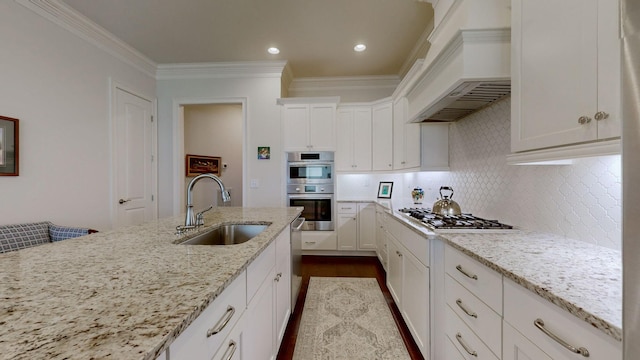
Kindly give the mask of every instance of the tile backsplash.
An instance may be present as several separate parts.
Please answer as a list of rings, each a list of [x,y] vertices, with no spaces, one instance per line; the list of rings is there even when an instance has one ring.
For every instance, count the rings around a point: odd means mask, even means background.
[[[619,250],[621,246],[621,156],[611,156],[573,160],[573,165],[536,165],[522,166],[506,165],[506,155],[510,153],[510,99],[506,99],[490,107],[452,124],[450,130],[450,172],[432,174],[428,172],[405,174],[405,183],[408,187],[423,186],[427,204],[436,199],[440,185],[451,185],[455,191],[454,199],[461,205],[463,212],[469,212],[481,217],[492,218],[523,228],[544,232],[549,232]]]

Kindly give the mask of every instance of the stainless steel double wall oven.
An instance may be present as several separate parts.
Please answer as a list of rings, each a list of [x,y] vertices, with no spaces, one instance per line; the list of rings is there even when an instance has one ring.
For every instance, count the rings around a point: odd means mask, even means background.
[[[304,207],[302,215],[306,220],[302,229],[306,231],[334,231],[334,152],[288,152],[287,157],[287,193],[289,206],[296,207]]]

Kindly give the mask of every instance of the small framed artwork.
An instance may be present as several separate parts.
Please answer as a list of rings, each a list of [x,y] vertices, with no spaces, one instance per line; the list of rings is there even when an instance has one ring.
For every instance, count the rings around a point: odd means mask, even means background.
[[[270,147],[258,147],[258,152],[257,150],[259,160],[266,160],[270,159]]]
[[[221,157],[216,157],[196,155],[186,154],[186,176],[189,177],[195,176],[206,173],[211,173],[219,177],[221,173]]]
[[[18,176],[19,174],[19,127],[19,120],[12,118],[0,116],[0,176]]]
[[[390,199],[392,194],[393,182],[381,182],[379,183],[378,196],[376,197],[381,198]]]

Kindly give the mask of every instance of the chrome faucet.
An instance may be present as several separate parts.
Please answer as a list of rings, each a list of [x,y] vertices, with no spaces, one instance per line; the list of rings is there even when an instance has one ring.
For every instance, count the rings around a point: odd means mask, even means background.
[[[225,189],[224,185],[220,179],[216,176],[210,173],[205,173],[197,176],[191,180],[187,187],[187,196],[186,215],[184,228],[194,227],[199,225],[203,225],[202,216],[203,213],[211,209],[211,207],[204,211],[198,214],[198,221],[196,221],[196,216],[194,215],[193,206],[192,191],[195,184],[200,180],[204,178],[208,178],[214,180],[219,186],[221,190],[222,198],[223,202],[229,202],[231,199],[229,192]]]

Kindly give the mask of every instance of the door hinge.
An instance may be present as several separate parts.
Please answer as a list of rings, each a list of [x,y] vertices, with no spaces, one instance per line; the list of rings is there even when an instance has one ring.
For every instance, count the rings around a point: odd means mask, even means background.
[[[154,116],[152,114],[150,118],[151,122],[155,121],[154,120]]]
[[[151,155],[151,162],[155,161],[154,160],[154,155]]]
[[[154,196],[152,193],[151,197],[151,201],[154,201]]]

